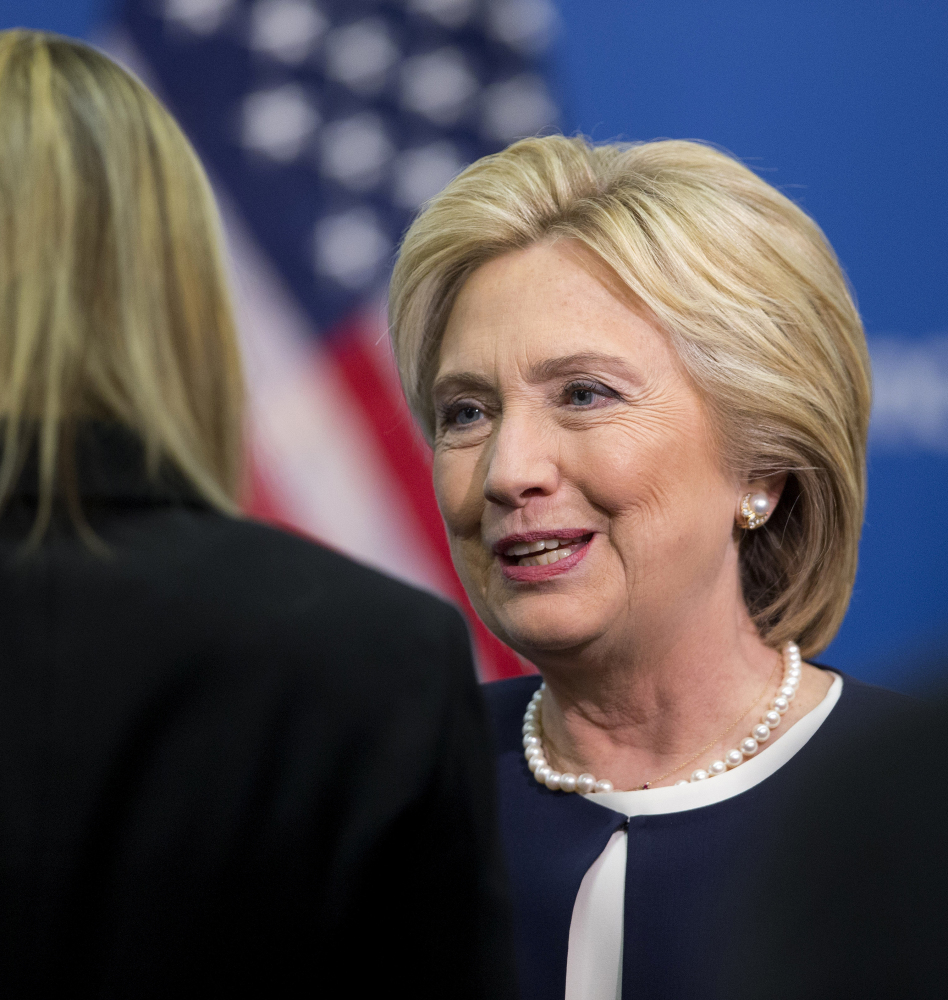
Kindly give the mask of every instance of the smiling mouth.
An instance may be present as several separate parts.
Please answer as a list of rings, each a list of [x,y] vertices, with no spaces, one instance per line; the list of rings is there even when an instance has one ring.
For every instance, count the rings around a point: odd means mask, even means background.
[[[527,542],[515,543],[505,548],[502,554],[505,565],[524,567],[551,565],[572,555],[591,541],[592,533],[576,538],[565,539],[551,538]]]

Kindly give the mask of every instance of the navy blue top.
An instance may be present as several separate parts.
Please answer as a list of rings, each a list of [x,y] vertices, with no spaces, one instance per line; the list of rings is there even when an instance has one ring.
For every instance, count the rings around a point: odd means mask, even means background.
[[[910,701],[904,696],[846,677],[838,703],[811,739],[781,769],[748,790],[713,805],[667,814],[626,817],[577,795],[550,790],[536,782],[523,757],[521,726],[527,703],[541,681],[536,675],[484,685],[489,711],[496,730],[502,833],[514,896],[516,935],[522,1000],[551,1000],[564,997],[569,933],[573,907],[583,877],[618,829],[628,829],[623,958],[623,997],[636,1000],[693,1000],[711,997],[720,959],[727,947],[729,930],[740,926],[743,889],[764,862],[785,808],[800,808],[808,775],[845,748],[854,738]]]

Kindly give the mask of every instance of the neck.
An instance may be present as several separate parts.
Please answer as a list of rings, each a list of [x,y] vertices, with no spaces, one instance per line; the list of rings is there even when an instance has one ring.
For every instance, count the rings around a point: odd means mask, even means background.
[[[741,599],[728,610],[711,601],[703,616],[692,615],[678,626],[636,631],[604,656],[602,648],[573,651],[570,656],[556,655],[538,663],[547,685],[542,712],[543,744],[557,770],[608,777],[618,789],[639,787],[676,768],[748,711],[748,716],[772,697],[779,681],[779,653],[763,644]],[[674,772],[664,784],[683,776]]]

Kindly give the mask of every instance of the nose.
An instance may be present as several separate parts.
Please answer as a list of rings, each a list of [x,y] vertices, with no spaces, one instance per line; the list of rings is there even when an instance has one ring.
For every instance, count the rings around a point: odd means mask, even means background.
[[[557,491],[560,475],[553,442],[525,416],[510,413],[503,416],[501,425],[494,435],[483,492],[486,500],[509,507],[523,507],[531,497],[548,496]]]

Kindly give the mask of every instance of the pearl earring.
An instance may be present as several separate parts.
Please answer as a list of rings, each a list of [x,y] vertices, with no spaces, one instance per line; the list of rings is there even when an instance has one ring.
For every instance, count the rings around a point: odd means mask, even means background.
[[[770,499],[767,494],[759,492],[754,494],[748,493],[741,499],[740,509],[743,521],[741,527],[751,530],[761,527],[769,518],[771,514],[771,508]]]

